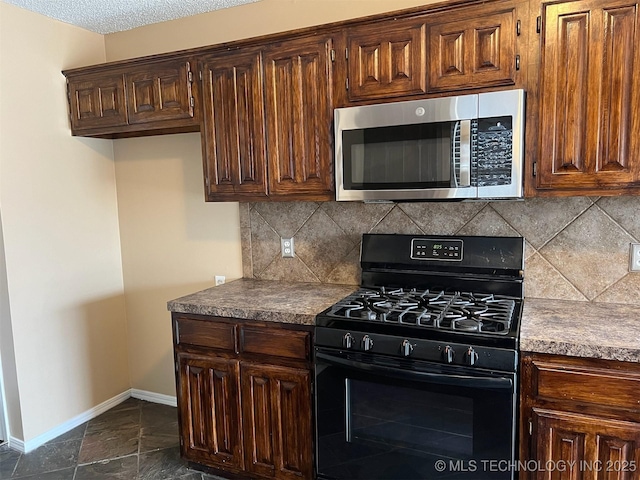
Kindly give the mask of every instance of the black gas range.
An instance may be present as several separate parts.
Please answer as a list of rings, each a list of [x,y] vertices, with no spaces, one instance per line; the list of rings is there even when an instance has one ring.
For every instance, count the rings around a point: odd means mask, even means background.
[[[319,478],[344,479],[369,478],[413,479],[434,478],[513,479],[515,472],[477,471],[483,460],[515,461],[518,342],[523,297],[524,240],[520,237],[428,236],[369,234],[363,236],[361,255],[362,287],[317,316],[315,336],[317,436],[317,465]]]

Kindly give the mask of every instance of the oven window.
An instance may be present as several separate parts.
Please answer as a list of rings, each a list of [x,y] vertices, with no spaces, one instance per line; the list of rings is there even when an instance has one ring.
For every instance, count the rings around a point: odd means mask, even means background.
[[[474,411],[472,398],[433,392],[422,392],[409,388],[378,384],[364,381],[347,379],[346,389],[348,401],[345,411],[346,441],[384,445],[392,448],[409,449],[426,456],[433,455],[456,455],[461,458],[470,458],[473,453],[473,439]]]
[[[514,388],[492,388],[475,385],[456,384],[456,380],[436,383],[422,380],[399,379],[385,374],[375,374],[375,365],[362,370],[316,362],[316,377],[317,466],[319,479],[367,479],[423,480],[428,479],[513,480],[514,472],[492,470],[495,461],[513,462],[515,449],[515,411],[516,397]],[[438,375],[451,372],[452,378],[456,376],[455,368],[435,366]],[[436,466],[437,461],[444,461],[446,468],[440,472]],[[462,378],[468,378],[469,372],[456,372]]]
[[[460,139],[460,122],[433,123],[372,128],[342,131],[343,149],[343,172],[345,188],[351,190],[378,189],[402,189],[452,187],[456,186],[455,167],[459,161]]]

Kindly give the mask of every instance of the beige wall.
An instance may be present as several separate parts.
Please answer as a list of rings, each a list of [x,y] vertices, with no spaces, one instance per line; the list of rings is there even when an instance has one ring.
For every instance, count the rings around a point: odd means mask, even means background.
[[[200,138],[198,134],[190,134],[114,141],[127,316],[130,339],[131,375],[133,388],[175,396],[170,323],[170,317],[165,305],[167,300],[213,285],[213,275],[224,275],[229,279],[242,277],[242,269],[238,205],[234,203],[208,204],[204,202]],[[208,45],[429,3],[423,0],[263,0],[256,3],[113,34],[105,36],[106,54],[109,61]]]
[[[68,124],[64,78],[59,71],[74,66],[105,61],[104,37],[0,2],[0,80],[0,201],[6,268],[8,308],[2,308],[2,314],[10,312],[15,358],[15,384],[20,396],[18,417],[22,428],[12,425],[12,432],[27,442],[130,388],[125,314],[112,142],[71,137]],[[14,410],[10,415],[13,424],[17,420]]]
[[[174,396],[175,392],[170,315],[165,306],[168,300],[212,286],[216,275],[225,275],[229,280],[242,277],[239,232],[238,203],[205,203],[204,199],[199,134],[182,134],[141,139],[126,139],[114,141],[123,264],[129,337],[130,368],[133,388]]]
[[[105,36],[105,42],[108,60],[111,61],[209,45],[300,28],[433,3],[435,0],[262,0],[257,2],[177,20],[155,24]]]

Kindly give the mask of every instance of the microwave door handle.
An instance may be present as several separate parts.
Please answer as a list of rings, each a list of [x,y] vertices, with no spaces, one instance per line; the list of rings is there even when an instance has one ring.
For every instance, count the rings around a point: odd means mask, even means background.
[[[514,386],[512,379],[503,377],[481,377],[462,375],[444,374],[432,372],[409,370],[349,360],[344,358],[317,352],[315,358],[332,365],[342,366],[372,374],[378,374],[390,377],[408,380],[470,388],[493,389],[510,389]]]
[[[471,120],[461,120],[459,123],[460,133],[459,156],[459,180],[458,187],[469,187],[471,183],[470,181],[471,173]],[[455,154],[453,160],[455,163]]]

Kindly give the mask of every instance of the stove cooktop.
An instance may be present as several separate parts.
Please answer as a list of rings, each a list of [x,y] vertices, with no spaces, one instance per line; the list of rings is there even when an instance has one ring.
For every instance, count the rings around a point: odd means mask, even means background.
[[[333,305],[324,315],[336,318],[354,319],[369,322],[376,322],[441,330],[448,330],[462,332],[481,333],[491,335],[508,335],[516,313],[516,300],[501,295],[466,292],[449,292],[437,289],[395,288],[380,287],[376,289],[362,288]]]

